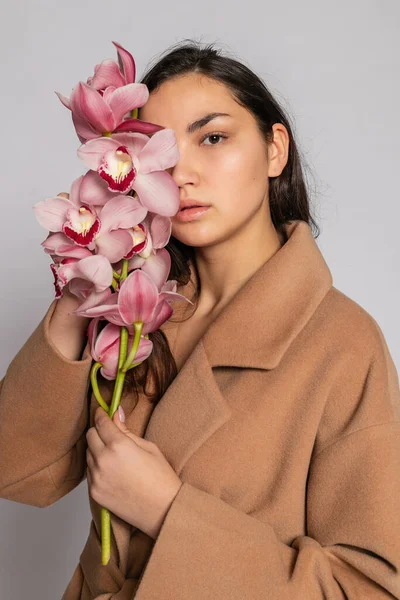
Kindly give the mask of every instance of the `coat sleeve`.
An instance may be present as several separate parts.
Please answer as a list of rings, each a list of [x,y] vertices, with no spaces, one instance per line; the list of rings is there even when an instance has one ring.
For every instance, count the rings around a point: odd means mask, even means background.
[[[398,374],[382,337],[377,352],[368,368],[357,405],[346,427],[313,456],[310,462],[306,490],[306,534],[295,537],[288,546],[279,539],[272,523],[258,520],[185,480],[169,508],[142,576],[135,600],[147,600],[151,598],[205,600],[242,600],[247,597],[256,600],[400,600],[400,396]],[[374,422],[358,428],[353,427],[361,415],[371,415],[368,407],[373,405]],[[346,402],[338,396],[344,383],[339,383],[331,402]],[[348,378],[352,367],[347,365]]]
[[[0,384],[0,498],[39,507],[49,506],[75,488],[86,475],[86,431],[89,415],[89,407],[87,398],[92,360],[88,341],[84,349],[81,360],[71,360],[61,354],[50,338],[49,324],[57,302],[54,298],[42,320],[12,360]]]

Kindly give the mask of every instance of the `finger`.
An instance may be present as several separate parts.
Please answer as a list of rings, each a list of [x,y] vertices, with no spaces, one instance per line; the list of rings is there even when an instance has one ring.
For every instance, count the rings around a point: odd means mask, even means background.
[[[109,416],[105,410],[100,406],[98,406],[95,412],[94,417],[94,421],[97,433],[104,444],[108,445],[115,442],[119,439],[125,438],[125,435],[118,427],[113,420]]]
[[[88,482],[90,488],[92,485],[92,479],[90,469],[88,466],[86,469],[86,478]]]
[[[158,451],[158,447],[152,441],[144,439],[144,438],[130,431],[127,427],[125,423],[121,421],[118,412],[120,411],[116,410],[113,416],[113,421],[121,432],[135,442],[136,445],[145,450],[153,453]]]
[[[157,445],[153,442],[135,434],[131,432],[130,431],[129,436],[136,444],[138,446],[142,449],[148,452],[153,454],[157,454],[161,452],[160,451]]]
[[[98,433],[96,427],[93,426],[88,429],[86,433],[86,437],[88,446],[90,450],[94,456],[98,455],[105,447],[105,445]]]
[[[59,193],[57,195],[58,197],[62,197],[68,199],[69,199],[69,194],[64,192]]]
[[[87,448],[86,453],[86,460],[87,466],[91,469],[93,469],[96,465],[96,459],[94,455],[92,453],[90,449],[91,448]]]

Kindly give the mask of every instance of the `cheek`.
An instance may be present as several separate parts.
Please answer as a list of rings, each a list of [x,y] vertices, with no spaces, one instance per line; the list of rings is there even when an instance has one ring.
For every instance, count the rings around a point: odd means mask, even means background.
[[[227,151],[221,147],[220,152],[214,152],[210,158],[209,171],[213,176],[214,179],[224,185],[228,185],[232,187],[236,185],[246,177],[245,171],[246,157],[243,149],[231,149]]]
[[[243,216],[250,214],[256,210],[266,193],[268,180],[266,159],[263,158],[263,149],[256,147],[248,148],[244,147],[233,152],[221,154],[215,161],[212,167],[212,188],[216,191],[215,199],[218,209],[221,213],[234,215],[238,209]]]

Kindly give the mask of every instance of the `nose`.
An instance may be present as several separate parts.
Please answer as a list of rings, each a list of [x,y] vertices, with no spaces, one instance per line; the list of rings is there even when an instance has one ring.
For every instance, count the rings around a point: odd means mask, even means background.
[[[196,168],[196,161],[189,157],[187,153],[185,154],[180,151],[180,155],[178,161],[174,166],[167,169],[166,170],[173,178],[175,182],[178,187],[182,187],[188,184],[198,184],[199,175],[198,168]]]

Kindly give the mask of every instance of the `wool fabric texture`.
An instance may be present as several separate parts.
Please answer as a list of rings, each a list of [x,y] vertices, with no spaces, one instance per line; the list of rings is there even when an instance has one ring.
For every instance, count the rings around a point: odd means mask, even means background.
[[[101,507],[88,495],[92,515],[87,542],[61,600],[295,600],[400,600],[400,394],[398,373],[378,323],[364,308],[333,286],[332,276],[307,222],[296,220],[285,224],[289,239],[245,284],[208,328],[155,408],[143,393],[136,404],[128,393],[121,398],[129,430],[157,444],[183,482],[165,518],[156,541],[111,513],[111,557],[108,565],[101,565]],[[79,361],[65,358],[50,340],[49,325],[57,300],[53,300],[40,323],[13,359],[0,383],[0,498],[40,507],[49,507],[80,484],[86,477],[86,433],[98,404],[88,385],[92,360],[88,342]],[[168,320],[162,327],[173,351],[179,324]],[[114,382],[100,378],[100,391],[109,404]],[[192,267],[192,280],[178,291],[193,299],[197,277]],[[175,315],[184,315],[190,304],[174,301]]]

